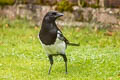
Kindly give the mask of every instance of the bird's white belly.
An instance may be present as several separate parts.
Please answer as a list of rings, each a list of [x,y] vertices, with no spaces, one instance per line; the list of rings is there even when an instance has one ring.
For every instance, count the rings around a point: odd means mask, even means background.
[[[57,38],[55,43],[51,45],[46,45],[41,43],[42,45],[42,46],[47,54],[47,55],[50,54],[65,54],[65,51],[66,45],[64,41],[60,40]]]

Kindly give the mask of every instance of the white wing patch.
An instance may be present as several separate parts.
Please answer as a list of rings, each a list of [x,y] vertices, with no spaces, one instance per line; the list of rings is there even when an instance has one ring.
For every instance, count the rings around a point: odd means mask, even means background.
[[[42,46],[47,54],[47,55],[50,54],[65,54],[66,45],[64,41],[60,40],[58,37],[60,37],[60,34],[63,34],[59,31],[58,30],[57,34],[57,38],[55,43],[51,45],[46,45],[44,44],[40,41],[42,45]]]
[[[57,38],[59,38],[62,33],[59,31],[57,31]]]

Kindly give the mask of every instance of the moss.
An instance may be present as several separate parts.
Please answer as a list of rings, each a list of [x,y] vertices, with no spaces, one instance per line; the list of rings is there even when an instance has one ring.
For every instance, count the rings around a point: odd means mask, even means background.
[[[15,0],[0,0],[0,5],[11,5],[15,3]],[[20,3],[24,4],[28,3],[28,0],[18,0],[18,2],[22,2]],[[37,0],[33,3],[38,4],[42,4],[43,2],[43,0]]]
[[[0,5],[12,4],[14,4],[14,0],[0,0]]]
[[[56,7],[57,10],[62,12],[65,11],[72,11],[72,6],[74,5],[67,0],[62,0],[58,3],[57,4],[57,9]]]
[[[96,0],[96,3],[94,4],[88,4],[86,0],[80,0],[80,3],[82,7],[89,7],[96,8],[100,7],[99,4],[99,0]]]
[[[43,2],[43,0],[36,0],[36,2],[34,3],[38,4],[42,4]]]

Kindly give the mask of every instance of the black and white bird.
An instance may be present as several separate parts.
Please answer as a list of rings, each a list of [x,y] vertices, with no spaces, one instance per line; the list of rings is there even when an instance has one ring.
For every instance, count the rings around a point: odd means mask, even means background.
[[[59,28],[57,26],[55,22],[55,20],[59,17],[63,16],[63,14],[56,11],[51,11],[47,13],[44,17],[42,23],[41,29],[39,33],[39,36],[40,42],[45,51],[45,52],[47,55],[50,61],[50,65],[51,64],[49,69],[48,74],[50,74],[53,63],[53,56],[58,56],[58,55],[62,56],[65,62],[65,71],[67,74],[67,59],[66,55],[65,50],[67,47],[67,45],[79,46],[79,44],[70,43],[63,35]]]

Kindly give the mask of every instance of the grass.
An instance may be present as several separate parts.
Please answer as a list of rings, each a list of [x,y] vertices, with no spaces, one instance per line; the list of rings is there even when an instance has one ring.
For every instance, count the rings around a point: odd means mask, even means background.
[[[39,41],[37,37],[39,30],[39,28],[37,28],[29,27],[28,23],[22,22],[18,20],[17,22],[11,23],[11,27],[7,25],[1,25],[0,32],[0,80],[120,80],[120,32],[114,32],[114,36],[108,36],[104,35],[105,31],[103,30],[96,32],[94,30],[86,28],[82,29],[74,28],[63,28],[62,31],[66,36],[69,41],[74,42],[80,42],[80,46],[76,47],[68,46],[66,52],[68,59],[68,73],[66,76],[65,72],[65,69],[63,60],[60,56],[59,58],[54,57],[54,64],[52,70],[51,75],[48,75],[48,70],[50,65],[47,57],[43,50]],[[12,27],[12,26],[16,26],[17,27]]]

